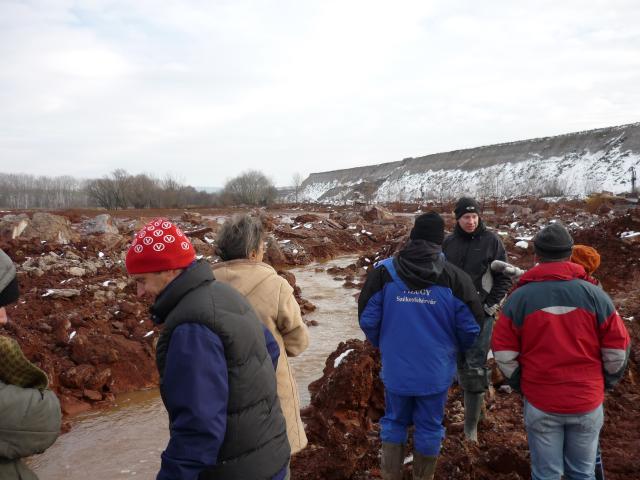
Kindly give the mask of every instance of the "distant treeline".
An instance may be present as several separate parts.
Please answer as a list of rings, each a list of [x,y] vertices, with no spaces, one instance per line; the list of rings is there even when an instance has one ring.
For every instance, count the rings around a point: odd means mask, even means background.
[[[83,180],[68,176],[55,177],[0,173],[0,208],[20,209],[41,208],[76,208],[99,207],[110,209],[141,208],[182,208],[190,206],[214,206],[239,204],[256,205],[265,205],[274,202],[278,194],[271,181],[261,173],[256,171],[246,172],[228,181],[221,193],[209,193],[184,184],[169,175],[162,179],[145,174],[132,175],[120,168],[110,174],[98,179]]]

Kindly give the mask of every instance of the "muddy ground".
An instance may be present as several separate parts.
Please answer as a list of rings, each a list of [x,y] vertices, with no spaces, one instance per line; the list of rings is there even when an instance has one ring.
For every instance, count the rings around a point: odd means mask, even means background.
[[[145,220],[161,215],[176,221],[190,236],[200,256],[215,262],[215,233],[223,219],[239,210],[210,209],[193,211],[54,211],[55,217],[42,212],[0,212],[0,245],[17,263],[22,296],[18,304],[9,308],[10,324],[0,328],[0,334],[16,337],[28,357],[47,372],[68,416],[113,401],[115,394],[157,385],[154,351],[158,330],[147,317],[148,304],[136,298],[133,284],[127,280],[123,259],[129,239]],[[511,262],[528,269],[533,263],[532,235],[549,220],[559,220],[570,227],[577,242],[595,246],[604,257],[597,275],[611,295],[634,339],[630,368],[623,381],[606,399],[607,420],[602,433],[602,448],[608,479],[640,479],[637,454],[640,450],[640,346],[640,236],[627,233],[640,231],[640,210],[631,206],[590,205],[579,202],[546,203],[533,198],[495,206],[482,217],[503,239]],[[292,460],[293,478],[318,479],[352,479],[379,478],[378,420],[385,409],[377,352],[367,343],[347,339],[327,360],[324,376],[309,387],[312,392],[311,405],[303,412],[311,445]],[[269,234],[266,260],[295,286],[295,278],[286,268],[347,254],[360,253],[360,259],[350,267],[319,272],[344,280],[344,287],[356,297],[368,269],[376,261],[394,253],[404,241],[416,212],[425,211],[431,206],[405,204],[388,206],[393,213],[382,208],[313,206],[264,209],[253,212],[261,216]],[[487,400],[487,411],[481,427],[478,446],[463,442],[461,393],[454,387],[451,392],[446,417],[447,436],[435,478],[446,479],[529,479],[528,453],[518,394],[503,391],[497,374],[494,394]],[[314,308],[297,288],[297,297],[304,313]],[[448,230],[455,224],[452,215],[445,215]],[[435,205],[437,211],[451,211],[451,205]],[[336,359],[351,349],[335,367]]]
[[[488,224],[500,234],[507,248],[511,262],[525,269],[532,266],[533,252],[530,238],[541,225],[552,219],[560,220],[570,227],[576,242],[595,246],[602,256],[602,264],[596,275],[611,295],[630,332],[633,344],[629,367],[621,383],[605,398],[606,421],[600,438],[607,480],[636,480],[640,478],[639,452],[640,448],[640,270],[640,233],[640,211],[636,209],[593,216],[580,205],[555,205],[552,212],[545,210],[543,215],[534,215],[520,207],[484,217]],[[323,377],[310,385],[311,404],[303,413],[311,445],[292,460],[293,478],[318,479],[355,479],[380,478],[379,459],[380,446],[378,421],[384,411],[383,386],[378,376],[380,367],[378,351],[366,342],[351,339],[341,345],[327,360]],[[445,424],[447,432],[436,473],[436,479],[483,480],[530,479],[529,455],[522,414],[522,400],[519,394],[502,387],[502,377],[494,366],[493,389],[487,396],[487,408],[481,424],[478,445],[464,441],[462,391],[456,386],[452,387],[446,411]],[[344,277],[346,287],[362,285],[363,278],[356,275],[359,266],[368,262],[366,254],[352,266],[329,272]],[[405,478],[410,479],[411,460],[407,459]],[[449,218],[447,224],[450,229],[453,225],[453,219]]]
[[[154,215],[162,215],[176,222],[189,235],[198,255],[208,261],[218,261],[215,245],[216,232],[223,221],[237,210],[173,211],[128,211],[104,212],[79,210],[58,212],[3,212],[0,216],[0,246],[16,263],[22,295],[18,303],[8,307],[10,322],[0,328],[0,333],[16,338],[29,358],[46,371],[67,415],[73,415],[94,407],[112,404],[115,394],[156,386],[158,379],[155,363],[155,344],[159,329],[148,318],[148,302],[137,298],[134,285],[127,276],[124,267],[125,253],[131,237]],[[316,308],[303,297],[289,268],[350,253],[374,249],[396,242],[406,233],[411,218],[393,216],[387,211],[373,207],[349,212],[319,206],[315,209],[257,210],[252,213],[261,217],[268,234],[268,246],[264,260],[276,268],[292,285],[303,314]]]

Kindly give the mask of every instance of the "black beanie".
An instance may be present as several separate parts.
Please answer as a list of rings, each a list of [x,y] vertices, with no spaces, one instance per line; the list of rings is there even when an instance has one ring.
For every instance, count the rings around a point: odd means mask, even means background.
[[[14,302],[18,299],[19,295],[18,283],[16,276],[16,271],[13,263],[10,258],[6,255],[4,251],[0,249],[0,308]]]
[[[457,202],[454,210],[456,221],[465,214],[468,213],[475,213],[480,215],[480,206],[478,202],[474,199],[470,197],[462,197]]]
[[[558,223],[553,223],[540,230],[533,239],[535,253],[540,257],[545,259],[556,260],[570,257],[572,253],[573,240],[570,234],[562,224]]]
[[[421,215],[416,218],[414,226],[410,233],[410,238],[416,240],[425,240],[436,244],[441,245],[444,239],[444,221],[440,215],[436,212],[432,211]]]
[[[15,276],[4,289],[0,293],[0,308],[13,303],[18,300],[19,296],[19,289],[18,282]]]

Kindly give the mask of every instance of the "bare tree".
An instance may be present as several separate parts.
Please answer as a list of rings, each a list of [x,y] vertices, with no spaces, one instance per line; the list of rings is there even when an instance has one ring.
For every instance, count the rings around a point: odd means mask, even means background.
[[[93,204],[106,209],[117,209],[117,200],[113,180],[107,177],[89,181],[86,186],[86,192]]]
[[[223,190],[223,195],[227,203],[236,204],[259,205],[266,205],[272,203],[277,196],[277,191],[270,179],[266,177],[263,173],[256,170],[250,170],[228,181]]]
[[[149,208],[159,206],[161,202],[161,191],[162,189],[159,181],[146,174],[140,174],[130,178],[128,184],[127,197],[131,206],[135,208]]]
[[[299,194],[300,192],[303,179],[302,175],[298,172],[297,172],[295,173],[294,173],[292,178],[294,191],[295,201],[296,205],[298,203],[299,199]]]
[[[86,180],[78,179],[68,176],[51,177],[22,174],[0,174],[0,207],[19,209],[36,208],[69,208],[98,206],[109,209],[115,209],[133,207],[138,208],[161,207],[181,207],[186,204],[197,205],[212,205],[219,201],[219,196],[205,192],[199,192],[192,187],[185,186],[173,177],[167,177],[163,182],[145,174],[129,175],[125,170],[119,169],[99,179]]]

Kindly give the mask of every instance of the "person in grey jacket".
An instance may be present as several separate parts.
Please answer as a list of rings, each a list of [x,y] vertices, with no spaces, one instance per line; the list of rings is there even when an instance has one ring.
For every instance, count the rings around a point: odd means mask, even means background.
[[[45,373],[26,358],[15,340],[7,336],[0,336],[0,480],[37,480],[37,476],[21,461],[22,458],[42,452],[52,444],[59,435],[61,423],[61,413],[59,401],[53,392],[48,389],[48,379]],[[15,268],[9,257],[0,249],[0,327],[7,322],[8,318],[5,307],[18,299],[19,291]]]

